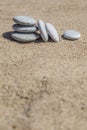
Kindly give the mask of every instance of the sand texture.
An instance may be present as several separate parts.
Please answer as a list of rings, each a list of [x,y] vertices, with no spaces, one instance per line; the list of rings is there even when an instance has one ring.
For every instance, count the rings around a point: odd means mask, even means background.
[[[87,130],[87,0],[27,0],[0,0],[0,130]],[[18,15],[28,15],[33,17],[37,19],[41,19],[45,22],[50,22],[55,26],[58,31],[60,36],[62,35],[64,31],[68,29],[72,29],[76,30],[80,32],[82,36],[79,40],[73,41],[64,40],[60,37],[60,43],[50,42],[43,43],[41,39],[35,42],[24,44],[18,43],[12,40],[10,37],[11,32],[13,31],[11,26],[15,23],[12,20],[13,16]]]

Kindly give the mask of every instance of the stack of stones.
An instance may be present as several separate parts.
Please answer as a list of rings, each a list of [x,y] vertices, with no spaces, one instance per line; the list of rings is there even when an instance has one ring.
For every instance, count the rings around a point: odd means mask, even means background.
[[[59,41],[59,37],[57,32],[53,25],[49,23],[46,23],[46,24],[41,20],[38,21],[38,24],[37,22],[34,18],[25,16],[15,16],[13,19],[16,24],[13,25],[13,28],[15,32],[11,34],[11,37],[15,40],[21,42],[31,42],[36,40],[40,38],[41,37],[44,42],[48,41],[49,39],[49,35],[53,40],[53,41],[57,42]],[[38,31],[40,32],[37,32]]]
[[[41,37],[44,42],[46,42],[49,40],[49,36],[53,41],[58,42],[59,42],[59,36],[56,29],[55,28],[52,24],[48,23],[45,24],[42,20],[40,20],[37,22],[34,18],[26,16],[15,16],[13,19],[16,24],[13,25],[14,32],[11,35],[11,37],[15,40],[19,42],[32,42],[40,38]],[[80,38],[80,33],[74,30],[68,30],[64,32],[63,37],[70,40],[75,40],[79,38]]]
[[[15,16],[13,19],[16,24],[13,25],[13,28],[15,32],[11,34],[11,37],[15,40],[21,42],[31,42],[36,40],[41,36],[37,33],[36,32],[38,31],[38,27],[36,26],[37,22],[36,20],[30,17],[24,16]]]

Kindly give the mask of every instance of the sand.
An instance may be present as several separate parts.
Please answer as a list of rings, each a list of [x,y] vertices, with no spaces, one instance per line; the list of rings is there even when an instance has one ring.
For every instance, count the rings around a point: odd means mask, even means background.
[[[0,130],[87,130],[87,0],[52,0],[54,1],[48,0],[13,0],[0,0]],[[62,35],[64,31],[68,29],[72,29],[76,30],[80,32],[82,36],[79,40],[71,41],[65,40],[61,38],[59,43],[52,42],[48,42],[44,43],[40,40],[36,42],[32,43],[24,44],[18,43],[12,40],[10,37],[11,32],[13,31],[11,27],[13,23],[12,18],[16,15],[28,15],[33,17],[37,19],[42,19],[43,21],[52,23],[56,27],[58,31],[60,36]]]

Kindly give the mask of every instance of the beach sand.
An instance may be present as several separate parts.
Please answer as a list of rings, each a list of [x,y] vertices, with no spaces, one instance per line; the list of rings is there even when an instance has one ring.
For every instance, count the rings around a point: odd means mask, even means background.
[[[52,0],[54,1],[48,0],[13,0],[0,0],[0,130],[87,130],[87,0]],[[58,32],[60,36],[60,42],[56,43],[51,41],[45,43],[40,40],[36,42],[24,44],[18,43],[10,38],[10,35],[13,30],[12,29],[13,22],[12,18],[17,15],[26,15],[31,16],[37,19],[37,20],[41,19],[45,22],[50,22],[56,27]],[[71,41],[62,39],[61,36],[66,29],[73,29],[79,31],[81,34],[81,38],[75,41]]]

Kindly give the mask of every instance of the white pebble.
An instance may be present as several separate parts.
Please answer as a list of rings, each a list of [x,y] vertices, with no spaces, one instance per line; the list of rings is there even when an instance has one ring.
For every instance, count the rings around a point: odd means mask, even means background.
[[[26,34],[14,32],[14,33],[11,34],[11,37],[15,40],[21,42],[31,42],[37,40],[40,36],[40,35],[36,33]]]
[[[52,38],[53,41],[58,42],[59,40],[59,36],[55,28],[52,24],[48,23],[46,23],[46,27],[48,35]]]
[[[63,36],[65,39],[74,40],[79,39],[81,37],[80,33],[74,30],[66,30],[63,35]]]
[[[45,23],[41,20],[39,20],[38,25],[42,39],[44,40],[42,41],[48,41],[48,35],[46,30]]]
[[[30,26],[32,27],[21,25],[15,24],[12,26],[13,28],[16,32],[20,32],[27,33],[35,32],[39,29],[35,26]]]
[[[12,19],[18,24],[27,26],[26,25],[32,26],[36,24],[37,22],[34,18],[26,16],[16,16]]]

